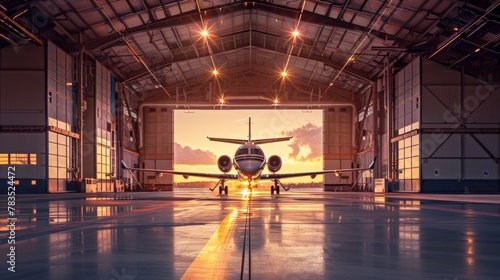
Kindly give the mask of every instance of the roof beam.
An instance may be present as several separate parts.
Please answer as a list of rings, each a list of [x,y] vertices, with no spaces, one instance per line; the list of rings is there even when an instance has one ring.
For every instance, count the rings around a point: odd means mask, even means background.
[[[282,6],[267,3],[257,2],[253,5],[245,5],[245,2],[234,2],[225,5],[217,6],[202,10],[203,14],[203,18],[208,19],[216,18],[220,17],[221,10],[228,9],[232,13],[249,9],[254,9],[294,19],[300,11]],[[145,24],[125,29],[122,33],[128,36],[144,32],[168,27],[172,27],[194,23],[199,21],[199,14],[197,10],[193,10],[188,12],[183,13]],[[368,32],[370,28],[341,20],[318,14],[308,11],[304,11],[301,20],[308,23],[341,28],[352,30],[357,30],[364,33]],[[91,50],[100,48],[101,49],[123,44],[121,36],[117,31],[106,36],[87,41],[85,44],[86,49]],[[381,31],[372,31],[370,35],[385,40],[394,36]],[[411,42],[399,38],[395,40],[403,46],[409,45]]]
[[[199,55],[193,55],[192,52],[181,53],[175,54],[167,61],[162,62],[155,65],[155,69],[160,69],[182,61],[185,61],[209,56],[209,54],[204,52],[199,52]],[[321,62],[337,70],[341,69],[344,65],[341,63],[333,61],[321,55],[307,52],[300,52],[300,55],[293,51],[292,56]],[[369,74],[360,70],[347,66],[343,71],[363,81],[370,81]],[[263,49],[287,55],[288,53],[272,46],[264,44],[261,45],[254,42],[253,41],[252,46],[253,49]],[[142,69],[127,74],[126,76],[125,83],[142,77],[148,74],[148,72]],[[236,46],[230,49],[224,49],[218,45],[213,47],[213,55],[217,54],[249,47],[248,45],[244,46]],[[249,30],[236,33],[245,36],[244,33],[251,32]],[[312,45],[304,43],[307,48],[312,48]],[[252,30],[252,33],[260,33],[260,31]],[[197,45],[192,45],[184,47],[194,47]],[[230,33],[229,37],[235,35]]]

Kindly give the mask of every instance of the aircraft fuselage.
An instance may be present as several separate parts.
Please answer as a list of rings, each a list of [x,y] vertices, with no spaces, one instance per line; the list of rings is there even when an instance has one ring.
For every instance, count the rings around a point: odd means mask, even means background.
[[[240,181],[246,181],[251,183],[260,179],[263,170],[266,164],[266,159],[264,154],[261,148],[256,145],[251,144],[247,144],[239,147],[235,154],[233,160],[233,164],[237,172]]]

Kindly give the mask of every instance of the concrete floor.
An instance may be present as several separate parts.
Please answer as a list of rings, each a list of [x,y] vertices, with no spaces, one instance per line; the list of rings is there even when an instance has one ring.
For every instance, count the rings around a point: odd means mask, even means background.
[[[16,196],[16,273],[8,272],[7,255],[11,245],[7,244],[7,215],[5,210],[0,211],[0,249],[1,261],[0,279],[103,279],[107,280],[162,279],[422,279],[500,279],[500,195],[454,195],[388,194],[380,196],[367,193],[326,193],[321,190],[292,190],[272,197],[267,189],[254,189],[252,195],[245,194],[242,189],[231,189],[228,196],[216,194],[204,189],[185,189],[172,192],[89,194],[25,195]],[[6,196],[0,196],[0,201],[7,201]]]

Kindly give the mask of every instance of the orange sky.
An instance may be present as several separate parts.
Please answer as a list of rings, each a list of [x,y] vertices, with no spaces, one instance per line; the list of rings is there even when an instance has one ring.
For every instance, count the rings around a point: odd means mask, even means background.
[[[289,142],[272,143],[261,145],[267,159],[274,154],[280,156],[284,162],[280,172],[289,172],[322,170],[322,110],[303,111],[299,110],[198,110],[192,111],[175,110],[174,115],[174,136],[175,148],[174,169],[179,170],[201,172],[220,173],[215,160],[222,155],[228,155],[232,158],[239,145],[209,141],[206,136],[227,138],[248,139],[248,117],[252,117],[252,139],[277,137],[285,135],[295,137]],[[175,182],[200,181],[207,179],[191,177],[187,180],[179,176],[174,176]],[[301,177],[282,181],[286,182],[311,182],[311,177]],[[323,176],[319,176],[313,181],[321,182]],[[268,173],[266,168],[263,173]]]

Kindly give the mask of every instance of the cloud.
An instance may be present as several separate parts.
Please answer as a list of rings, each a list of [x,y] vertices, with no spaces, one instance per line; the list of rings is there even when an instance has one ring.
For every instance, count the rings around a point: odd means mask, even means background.
[[[177,143],[174,143],[174,160],[175,164],[186,164],[195,165],[216,164],[216,155],[211,152],[206,150],[204,151],[200,149],[193,149],[188,146],[183,146]]]
[[[292,149],[288,156],[291,159],[302,161],[315,161],[320,159],[322,155],[322,128],[311,123],[306,124],[293,130],[286,131],[282,131],[281,134],[284,135],[293,136],[291,142],[288,146]]]

